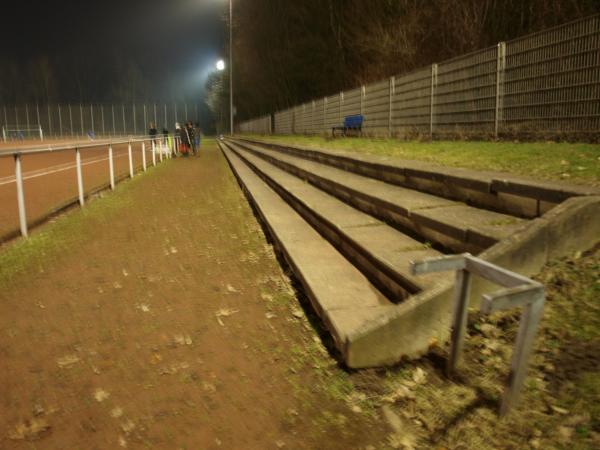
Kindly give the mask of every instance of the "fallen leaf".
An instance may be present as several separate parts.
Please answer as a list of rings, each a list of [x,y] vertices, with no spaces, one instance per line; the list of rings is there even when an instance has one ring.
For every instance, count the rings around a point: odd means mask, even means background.
[[[63,368],[68,367],[80,361],[79,357],[76,355],[66,355],[62,357],[57,359],[57,363],[59,367]]]
[[[421,368],[417,367],[413,373],[412,378],[413,382],[417,384],[419,384],[423,383],[426,379],[427,375],[425,371]]]
[[[33,418],[33,419],[22,422],[16,425],[14,430],[8,434],[9,439],[16,440],[26,440],[31,441],[41,439],[51,428],[45,419],[41,418]]]
[[[227,308],[222,308],[215,313],[218,322],[221,326],[225,326],[221,319],[221,317],[228,317],[235,313],[239,312],[239,310]]]
[[[110,393],[107,392],[100,388],[99,388],[95,390],[93,395],[95,399],[99,402],[101,402],[109,398],[110,394]]]

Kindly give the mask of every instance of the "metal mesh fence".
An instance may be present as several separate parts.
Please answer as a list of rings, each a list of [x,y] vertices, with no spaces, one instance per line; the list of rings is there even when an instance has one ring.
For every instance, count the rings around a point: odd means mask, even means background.
[[[363,131],[365,135],[409,137],[415,135],[480,137],[525,136],[530,135],[540,137],[581,136],[597,138],[600,130],[600,15],[595,15],[584,19],[510,41],[406,74],[312,101],[274,114],[274,128],[267,132],[259,120],[240,123],[240,130],[247,133],[308,134],[322,134],[331,132],[332,127],[341,125],[345,116],[356,114],[364,115]]]
[[[149,128],[150,122],[154,122],[160,132],[164,128],[172,132],[175,128],[175,123],[188,121],[199,122],[198,105],[181,103],[147,103],[121,104],[92,104],[8,105],[0,106],[0,121],[5,128],[17,129],[42,128],[44,137],[79,136],[125,136],[145,134]]]

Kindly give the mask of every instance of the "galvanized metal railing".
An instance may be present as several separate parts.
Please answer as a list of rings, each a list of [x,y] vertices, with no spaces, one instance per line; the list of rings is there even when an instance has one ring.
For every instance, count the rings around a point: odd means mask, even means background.
[[[454,290],[454,311],[452,323],[450,353],[447,364],[447,374],[452,377],[460,362],[465,338],[470,298],[471,275],[474,274],[504,287],[490,294],[484,294],[480,306],[480,312],[488,315],[498,311],[520,307],[523,309],[511,363],[508,384],[498,413],[503,417],[518,402],[520,391],[526,375],[529,357],[533,350],[535,336],[542,316],[545,299],[545,294],[543,285],[526,277],[466,253],[465,254],[436,257],[410,263],[410,270],[413,275],[454,270],[457,274]]]
[[[600,131],[600,14],[506,42],[405,74],[308,102],[270,115],[243,122],[239,126],[240,132],[264,134],[318,134],[329,133],[332,127],[340,124],[346,115],[364,114],[363,131],[368,135],[405,137],[414,134],[436,137],[455,135],[494,137],[521,135],[555,136],[584,134],[593,136]]]
[[[133,148],[135,144],[139,144],[142,157],[142,172],[146,171],[148,167],[146,152],[146,145],[151,146],[151,161],[153,166],[178,154],[180,145],[178,136],[173,137],[171,145],[167,144],[168,135],[158,135],[154,137],[133,137],[125,139],[106,140],[98,142],[83,142],[66,145],[50,146],[39,146],[23,148],[0,150],[0,158],[14,157],[15,166],[15,177],[20,234],[26,238],[29,233],[29,229],[27,217],[26,199],[24,187],[24,177],[22,167],[22,157],[29,155],[36,155],[69,151],[74,151],[78,198],[77,202],[82,208],[85,204],[86,190],[85,192],[82,165],[82,152],[93,149],[106,148],[109,168],[108,174],[110,190],[114,190],[116,183],[113,146],[122,145],[127,145],[128,167],[128,178],[134,178],[135,170],[133,159]],[[65,170],[74,168],[70,165]]]

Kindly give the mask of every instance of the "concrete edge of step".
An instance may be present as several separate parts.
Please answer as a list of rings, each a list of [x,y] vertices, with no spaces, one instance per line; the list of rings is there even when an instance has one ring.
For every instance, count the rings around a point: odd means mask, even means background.
[[[348,365],[354,368],[362,368],[394,363],[404,357],[415,358],[427,352],[431,345],[441,345],[449,336],[452,304],[452,281],[411,297],[396,307],[393,311],[374,318],[350,334],[344,348],[345,359]],[[600,196],[572,197],[541,218],[535,220],[527,227],[500,242],[481,254],[480,258],[527,276],[535,275],[549,260],[570,255],[576,252],[590,249],[600,241]],[[482,294],[498,287],[488,282],[475,277],[471,290],[471,306],[478,306]],[[377,348],[375,343],[386,342],[386,349]],[[365,349],[376,349],[369,352]]]
[[[267,146],[274,149],[278,147],[303,152],[308,156],[321,155],[341,161],[351,161],[370,166],[376,169],[384,169],[412,177],[421,178],[450,185],[457,184],[465,188],[478,191],[482,193],[499,193],[535,199],[556,204],[574,196],[589,196],[600,195],[600,188],[588,186],[570,184],[563,181],[548,181],[534,179],[508,173],[488,171],[477,171],[465,168],[441,166],[422,161],[402,159],[365,153],[355,153],[319,148],[312,148],[289,144],[285,144],[241,137],[235,139]]]

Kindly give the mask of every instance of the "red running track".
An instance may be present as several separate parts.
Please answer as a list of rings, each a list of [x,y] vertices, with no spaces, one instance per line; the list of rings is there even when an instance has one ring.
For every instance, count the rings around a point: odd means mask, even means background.
[[[75,156],[74,149],[34,154],[26,154],[21,156],[27,219],[29,224],[46,216],[57,207],[78,196]],[[1,156],[6,150],[15,150],[15,144],[0,145],[0,239],[19,229],[14,157],[10,156]],[[86,193],[109,182],[108,144],[98,147],[81,149],[83,184]],[[129,174],[128,144],[113,145],[113,155],[115,178]],[[133,165],[136,172],[142,168],[142,145],[140,141],[132,144]],[[146,142],[146,159],[149,167],[152,163],[152,154],[150,145]],[[74,142],[62,141],[61,146]]]

